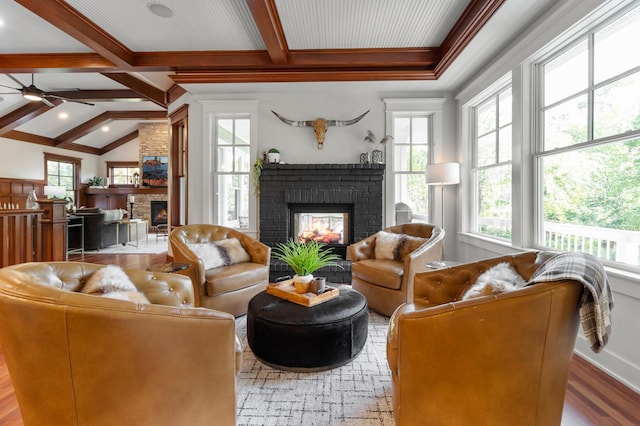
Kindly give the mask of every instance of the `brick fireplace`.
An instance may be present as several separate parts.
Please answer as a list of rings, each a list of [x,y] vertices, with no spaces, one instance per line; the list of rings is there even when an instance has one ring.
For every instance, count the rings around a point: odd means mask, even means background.
[[[329,245],[335,248],[335,252],[344,257],[346,245],[351,242],[356,242],[382,229],[383,207],[383,183],[385,164],[265,164],[260,179],[260,241],[272,247],[288,239],[297,237],[294,220],[294,213],[302,211],[334,214],[347,211],[348,223],[341,224],[341,230],[346,229],[343,239],[344,244],[338,243]],[[341,262],[344,269],[332,268],[320,272],[332,282],[350,282],[350,262]],[[290,274],[286,265],[272,259],[272,268],[270,276],[272,281],[280,276]]]

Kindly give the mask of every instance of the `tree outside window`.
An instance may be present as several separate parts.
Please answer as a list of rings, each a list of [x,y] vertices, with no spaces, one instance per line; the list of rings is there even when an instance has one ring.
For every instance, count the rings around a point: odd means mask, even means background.
[[[542,200],[539,209],[540,230],[537,243],[542,246],[589,253],[606,260],[640,266],[640,53],[626,49],[628,41],[640,37],[640,14],[637,9],[583,37],[551,58],[539,64],[539,76],[542,89],[542,99],[539,111],[542,135],[536,154]]]

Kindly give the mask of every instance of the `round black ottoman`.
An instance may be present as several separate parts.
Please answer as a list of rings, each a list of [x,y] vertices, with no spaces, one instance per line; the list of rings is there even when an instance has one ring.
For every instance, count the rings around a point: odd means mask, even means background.
[[[277,297],[262,291],[250,300],[247,315],[247,336],[249,345],[258,360],[277,369],[296,371],[319,371],[338,367],[345,364],[355,358],[363,348],[366,341],[368,330],[368,312],[366,300],[362,294],[345,286],[339,286],[340,292],[339,296],[314,306],[306,307]]]

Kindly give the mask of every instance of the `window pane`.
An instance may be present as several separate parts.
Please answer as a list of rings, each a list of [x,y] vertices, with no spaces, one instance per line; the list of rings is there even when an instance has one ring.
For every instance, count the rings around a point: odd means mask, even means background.
[[[233,144],[233,119],[217,119],[218,127],[217,132],[218,140],[218,145]]]
[[[244,227],[248,226],[249,209],[249,175],[220,175],[218,179],[218,201],[219,217],[223,226],[236,227]]]
[[[503,128],[499,132],[499,148],[498,161],[503,162],[512,161],[512,126],[508,126]]]
[[[496,163],[496,134],[492,132],[489,134],[478,139],[477,144],[477,165],[478,167],[490,165]]]
[[[51,175],[56,175],[57,177],[59,170],[59,163],[56,161],[48,161],[47,164],[48,174]]]
[[[410,118],[405,117],[403,118],[394,118],[394,138],[396,144],[406,144],[410,143],[410,128],[411,130]]]
[[[428,144],[428,119],[425,117],[413,117],[412,120],[412,138],[411,142],[414,144]]]
[[[477,173],[478,199],[477,224],[476,232],[501,238],[510,239],[512,234],[511,221],[512,210],[511,201],[511,165],[506,165],[479,170]]]
[[[620,80],[615,81],[599,89],[594,91],[594,138],[600,138],[626,132],[630,130],[638,130],[640,126],[640,72]]]
[[[217,170],[220,172],[229,172],[233,171],[233,147],[227,147],[223,146],[218,148],[218,157],[217,155],[218,165]]]
[[[488,101],[480,105],[477,110],[477,134],[482,135],[496,128],[496,115],[497,111],[496,106],[496,101],[494,97]]]
[[[511,88],[502,92],[499,96],[499,126],[501,127],[511,123],[512,119],[512,97]]]
[[[397,174],[395,181],[395,203],[402,202],[410,206],[412,214],[415,218],[427,221],[428,201],[428,187],[425,183],[424,173],[417,173],[415,174]]]
[[[412,154],[411,171],[420,172],[424,171],[428,162],[428,148],[425,144],[420,146],[412,146]]]
[[[411,169],[410,159],[411,147],[410,145],[394,145],[394,171],[410,171]]]
[[[548,247],[589,253],[604,259],[640,266],[640,210],[638,206],[640,198],[640,140],[631,140],[592,147],[542,158],[543,180],[543,222],[544,239],[538,243]]]
[[[250,145],[250,119],[236,119],[235,122],[236,126],[235,131],[235,143],[237,144]]]
[[[636,40],[640,39],[640,9],[637,9],[595,34],[594,49],[594,78],[596,84],[607,79],[640,65],[640,50],[636,48],[629,48],[631,40]]]
[[[588,112],[587,96],[583,95],[569,100],[550,109],[544,112],[544,150],[546,151],[557,148],[573,145],[587,140]]]
[[[235,148],[235,171],[240,172],[249,172],[250,168],[250,146],[239,146]]]
[[[588,84],[588,57],[587,40],[579,44],[544,66],[544,105],[549,105],[576,93],[586,89]]]

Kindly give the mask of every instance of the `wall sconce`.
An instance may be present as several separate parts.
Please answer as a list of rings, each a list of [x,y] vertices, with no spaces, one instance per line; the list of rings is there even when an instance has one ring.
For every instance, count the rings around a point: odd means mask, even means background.
[[[137,188],[139,187],[139,183],[140,175],[138,172],[134,172],[133,177],[133,185],[136,189]]]

